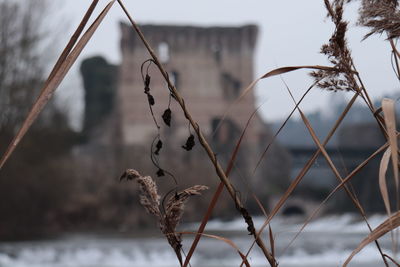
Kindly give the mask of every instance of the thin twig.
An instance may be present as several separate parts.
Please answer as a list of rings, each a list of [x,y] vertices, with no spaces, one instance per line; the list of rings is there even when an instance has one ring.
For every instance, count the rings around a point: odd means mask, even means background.
[[[237,191],[228,179],[215,154],[206,140],[198,124],[192,117],[185,104],[184,100],[179,93],[174,85],[170,80],[167,73],[158,58],[134,20],[132,18],[127,10],[121,0],[117,1],[125,13],[132,25],[134,29],[150,54],[163,77],[167,83],[169,88],[174,96],[175,100],[179,103],[186,118],[190,123],[195,131],[201,145],[204,149],[215,168],[216,173],[227,189],[234,202],[237,209],[243,217],[248,225],[248,230],[254,237],[257,244],[261,249],[272,267],[278,266],[277,265],[276,261],[268,250],[261,238],[257,235],[252,218],[236,193]]]

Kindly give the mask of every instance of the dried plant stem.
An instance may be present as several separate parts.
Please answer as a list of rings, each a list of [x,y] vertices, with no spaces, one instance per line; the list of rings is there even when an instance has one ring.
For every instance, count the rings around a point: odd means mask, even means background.
[[[321,152],[321,148],[319,147],[303,168],[276,205],[272,210],[268,218],[264,223],[260,230],[258,231],[257,235],[261,235],[261,234],[269,223],[270,223],[272,219],[277,213],[283,205],[287,199],[298,185],[302,179],[306,174]],[[337,120],[332,128],[326,137],[322,144],[322,147],[326,146],[329,141],[355,102],[357,98],[360,94],[356,92],[351,99],[339,118]],[[375,243],[381,255],[386,266],[389,266],[381,248],[377,240]],[[348,175],[347,179],[341,181],[341,186],[344,186],[345,182],[346,182],[350,179]],[[254,245],[254,241],[246,255],[247,257]],[[372,231],[372,229],[366,220],[368,228]],[[362,215],[365,219],[365,213],[361,212]],[[352,173],[352,177],[356,173]]]
[[[200,240],[205,229],[207,223],[218,200],[221,194],[224,187],[224,183],[220,182],[214,194],[212,199],[209,204],[208,208],[203,218],[199,227],[196,235],[185,260],[183,267],[188,266],[189,262]],[[252,119],[256,114],[260,107],[258,107],[252,114],[248,120],[244,129],[238,141],[237,142],[228,164],[225,174],[228,178],[230,173],[233,168],[240,146],[247,130],[250,123]],[[260,202],[260,206],[267,217],[266,212],[265,212]],[[258,200],[254,194],[254,196],[257,202]]]
[[[286,201],[293,192],[303,178],[309,170],[321,152],[322,151],[318,148],[313,155],[307,162],[300,172],[290,185],[289,187],[283,195],[279,200],[270,213],[270,214],[256,235],[261,235],[267,226],[282,207]],[[341,115],[335,123],[335,124],[326,137],[323,143],[323,147],[327,144],[349,111],[359,95],[358,93],[355,93],[344,110]],[[251,251],[254,246],[254,241],[248,251],[246,255],[247,257]],[[242,262],[241,267],[244,263]]]
[[[339,182],[343,182],[344,180],[335,166],[325,149],[326,141],[322,145],[310,124],[308,120],[298,105],[297,105],[297,109],[299,112],[303,121],[309,132],[312,138],[325,158],[329,166],[332,170]],[[366,224],[370,231],[372,232],[372,228],[369,223],[366,215],[365,211],[359,201],[356,194],[351,186],[350,189],[347,184],[343,183],[343,187],[347,194],[358,209]],[[285,83],[287,89],[295,105],[297,104],[290,89]],[[386,265],[387,263],[383,255],[382,251],[378,242],[376,242],[377,247],[381,254]]]
[[[311,214],[306,220],[302,227],[300,229],[286,247],[283,251],[285,252],[297,238],[302,232],[309,223],[316,215],[332,196],[347,183],[358,173],[373,159],[378,155],[384,151],[389,145],[389,143],[385,144],[379,148],[366,159],[361,163],[349,174],[332,190],[329,194],[318,206]],[[378,247],[382,255],[386,257],[386,255],[381,251],[380,247]]]
[[[368,107],[377,121],[378,125],[382,131],[386,138],[387,136],[387,134],[383,125],[384,125],[384,121],[382,117],[377,113],[372,101],[361,78],[360,74],[358,73],[353,60],[351,58],[351,64],[354,70],[356,70],[355,74],[358,82],[359,82],[360,86],[360,90],[357,90],[360,94]]]
[[[170,80],[168,75],[158,58],[134,20],[132,18],[121,0],[117,1],[125,13],[132,25],[134,29],[140,38],[153,59],[155,64],[167,83],[170,90],[174,97],[181,107],[187,120],[188,120],[195,131],[201,145],[204,149],[215,168],[216,173],[232,198],[238,211],[239,211],[246,222],[248,226],[248,231],[253,235],[258,246],[260,247],[271,266],[275,267],[278,264],[270,252],[269,252],[261,238],[257,235],[252,218],[236,193],[237,191],[228,179],[217,158],[201,131],[199,126],[192,117],[185,104],[184,100]]]
[[[396,69],[395,73],[396,72],[397,72],[396,75],[399,80],[400,80],[400,74],[399,57],[399,53],[393,40],[394,39],[389,39],[390,44],[392,49],[392,52],[394,57]]]

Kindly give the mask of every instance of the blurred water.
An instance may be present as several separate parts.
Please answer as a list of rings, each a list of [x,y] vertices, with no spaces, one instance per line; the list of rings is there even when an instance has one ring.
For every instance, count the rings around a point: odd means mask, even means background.
[[[26,242],[0,242],[0,267],[127,267],[135,266],[174,267],[179,265],[173,252],[164,239],[160,237],[139,238],[119,236],[110,237],[80,234],[81,235],[71,235],[55,240],[32,241]],[[275,239],[276,253],[280,266],[286,267],[321,266],[340,266],[356,246],[368,233],[365,224],[356,220],[352,215],[326,217],[311,223],[288,249],[285,249],[301,226],[300,220],[277,218],[272,224]],[[241,259],[234,249],[222,241],[204,237],[201,241],[191,262],[193,267],[239,266]],[[245,253],[253,240],[243,231],[244,227],[242,220],[238,219],[231,222],[211,221],[207,229],[210,233],[222,235],[229,238]],[[357,255],[350,266],[355,267],[384,266],[375,246],[370,245]],[[251,266],[267,266],[266,260],[256,247],[250,254],[249,259]],[[389,236],[385,236],[379,241],[386,252],[390,253],[391,241]],[[375,216],[369,219],[372,226],[376,226],[384,220],[384,216]],[[187,252],[190,245],[191,236],[184,236],[184,248]],[[190,231],[195,229],[197,225],[187,225],[182,228]],[[256,226],[260,226],[263,222],[262,218],[255,219]]]

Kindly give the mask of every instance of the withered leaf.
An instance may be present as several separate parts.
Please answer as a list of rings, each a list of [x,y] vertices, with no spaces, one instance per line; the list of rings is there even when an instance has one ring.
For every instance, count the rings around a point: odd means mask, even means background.
[[[165,110],[162,116],[162,118],[164,122],[167,126],[170,126],[171,125],[172,113],[171,109],[169,108]]]
[[[194,135],[192,133],[188,138],[184,146],[181,147],[187,151],[193,150],[192,149],[195,145]]]
[[[155,106],[155,101],[153,96],[149,93],[147,93],[147,94],[149,105],[153,106],[154,104]]]
[[[147,74],[146,73],[145,80],[145,87],[147,87],[148,88],[150,84],[151,77]]]
[[[155,155],[159,155],[159,153],[163,145],[162,141],[160,140],[159,139],[156,145],[156,150],[154,152]]]
[[[165,176],[164,170],[162,170],[161,168],[157,171],[156,175],[159,177]]]

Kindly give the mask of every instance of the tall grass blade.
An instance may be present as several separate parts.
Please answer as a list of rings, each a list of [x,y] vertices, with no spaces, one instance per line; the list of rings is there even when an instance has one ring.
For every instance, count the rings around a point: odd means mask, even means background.
[[[379,171],[379,185],[381,193],[385,206],[387,213],[390,218],[391,214],[391,208],[390,204],[389,197],[388,189],[386,181],[386,174],[389,162],[391,155],[391,151],[390,146],[385,152],[381,159]]]
[[[394,102],[392,99],[384,98],[382,101],[382,107],[384,115],[384,118],[387,130],[388,138],[391,150],[391,156],[393,168],[393,172],[397,191],[399,188],[399,183],[398,160],[398,144],[396,134],[396,130],[395,107]]]
[[[220,182],[216,191],[214,194],[212,199],[204,216],[197,232],[198,233],[195,238],[187,255],[183,266],[186,267],[189,263],[192,256],[204,231],[208,221],[217,202],[224,188],[224,183]],[[260,107],[258,107],[251,115],[246,124],[236,145],[229,161],[228,166],[225,173],[228,178],[233,167],[241,144],[250,123],[252,119],[256,114]]]
[[[395,102],[392,99],[384,98],[382,101],[382,107],[386,129],[386,131],[388,138],[389,146],[391,153],[393,172],[395,184],[396,200],[397,205],[396,209],[398,212],[400,208],[399,199],[399,189],[398,156],[398,146],[396,130],[395,106]],[[397,248],[398,238],[397,234],[396,236],[391,232],[392,241],[393,245],[393,251],[397,254]],[[387,210],[389,210],[388,214],[390,218],[390,208],[389,197],[387,194],[387,202],[384,201]],[[388,194],[387,186],[386,184],[386,193]],[[386,181],[385,176],[383,181],[387,182]]]
[[[64,60],[61,60],[57,68],[50,75],[48,80],[45,84],[41,91],[41,93],[31,109],[21,127],[11,142],[6,151],[3,155],[0,162],[0,169],[2,168],[19,143],[50,99],[51,99],[56,89],[65,77],[69,70],[76,60],[110,9],[116,0],[112,0],[107,5],[93,23],[81,38],[72,51],[66,56]],[[88,10],[89,13],[93,5]]]
[[[365,160],[361,163],[349,174],[344,178],[342,182],[335,187],[329,194],[318,206],[311,214],[306,220],[300,229],[289,243],[285,249],[284,248],[284,252],[286,251],[297,238],[310,222],[316,215],[327,201],[339,190],[348,182],[367,165],[370,161],[376,157],[386,149],[388,148],[389,144],[387,143],[385,144],[379,148]]]
[[[253,175],[255,175],[255,174],[266,154],[272,145],[275,141],[277,137],[289,121],[292,116],[297,109],[297,108],[301,103],[307,95],[311,90],[313,88],[314,88],[317,83],[316,81],[314,84],[312,84],[302,96],[300,100],[296,103],[295,102],[295,106],[291,111],[285,120],[273,136],[261,155],[253,171]]]
[[[387,219],[370,233],[358,246],[351,254],[347,259],[343,265],[343,267],[346,267],[357,253],[358,253],[366,246],[372,242],[377,240],[384,235],[400,226],[400,212],[397,212],[391,216]]]
[[[391,208],[389,196],[388,189],[386,181],[386,174],[391,155],[391,149],[389,146],[382,157],[380,164],[379,175],[379,185],[381,193],[383,199],[387,214],[390,219],[391,216]],[[393,233],[391,231],[391,235],[393,251],[397,251],[397,242]]]
[[[63,62],[64,62],[66,58],[71,51],[74,46],[79,38],[92,14],[99,1],[100,0],[93,0],[92,4],[90,6],[84,16],[81,22],[70,39],[68,43],[61,54],[53,68],[46,82],[47,83],[52,79],[62,63]],[[45,87],[41,88],[44,89]]]
[[[302,179],[311,167],[314,162],[321,152],[319,148],[305,165],[295,179],[294,179],[278,202],[273,208],[267,220],[263,224],[261,228],[256,235],[260,236],[267,226],[278,212],[290,196],[301,181]],[[340,116],[336,121],[335,124],[330,131],[324,141],[322,145],[325,146],[329,141],[343,120],[346,116],[356,100],[359,95],[355,93]],[[248,256],[255,244],[254,240],[248,251],[246,255]],[[337,190],[343,186],[348,180],[343,180]],[[383,258],[383,254],[380,248],[379,244],[376,244],[382,256]]]
[[[269,236],[271,251],[272,256],[275,258],[275,243],[273,234],[272,229],[270,224],[269,227]]]
[[[298,70],[303,69],[307,69],[328,70],[332,70],[330,71],[336,70],[335,68],[326,66],[314,65],[307,65],[303,66],[290,66],[278,68],[268,72],[263,75],[251,83],[242,93],[235,102],[239,102],[255,85],[260,80],[279,75]]]
[[[257,244],[260,248],[271,266],[275,267],[277,264],[275,260],[271,255],[261,238],[257,237],[252,216],[250,214],[243,204],[237,193],[236,189],[227,177],[216,156],[206,139],[198,123],[193,118],[185,103],[184,99],[171,81],[167,72],[148,42],[140,29],[124,5],[122,0],[117,0],[129,20],[131,24],[152,58],[154,63],[157,67],[167,84],[170,91],[174,98],[178,103],[184,113],[185,117],[193,128],[199,140],[199,142],[207,154],[208,157],[214,166],[217,175],[221,182],[223,182],[228,192],[235,204],[236,209],[242,216],[248,227],[249,232],[255,239]]]
[[[278,68],[268,72],[258,78],[250,83],[242,92],[240,96],[231,104],[229,105],[227,109],[224,113],[218,125],[217,126],[215,131],[217,131],[222,123],[225,119],[227,115],[231,110],[234,107],[251,91],[260,80],[279,75],[297,70],[304,69],[308,69],[329,70],[337,70],[334,68],[325,66],[315,65],[308,65],[304,66],[290,66]]]
[[[224,242],[236,250],[242,259],[246,267],[250,267],[250,265],[246,257],[240,250],[236,244],[231,240],[227,238],[215,235],[203,233],[193,232],[181,232],[178,234],[189,234],[200,235],[218,240]]]
[[[321,144],[318,139],[318,138],[312,128],[308,121],[299,108],[299,110],[302,118],[310,132],[312,137],[324,156],[330,167],[340,182],[344,181],[325,149]],[[355,192],[350,191],[350,190],[346,184],[343,184],[344,189],[345,191],[352,201],[357,209],[359,210],[360,214],[365,222],[370,231],[372,231],[372,229],[369,223],[364,210],[355,193]],[[379,244],[376,240],[376,244],[379,251],[386,265],[386,260]]]

